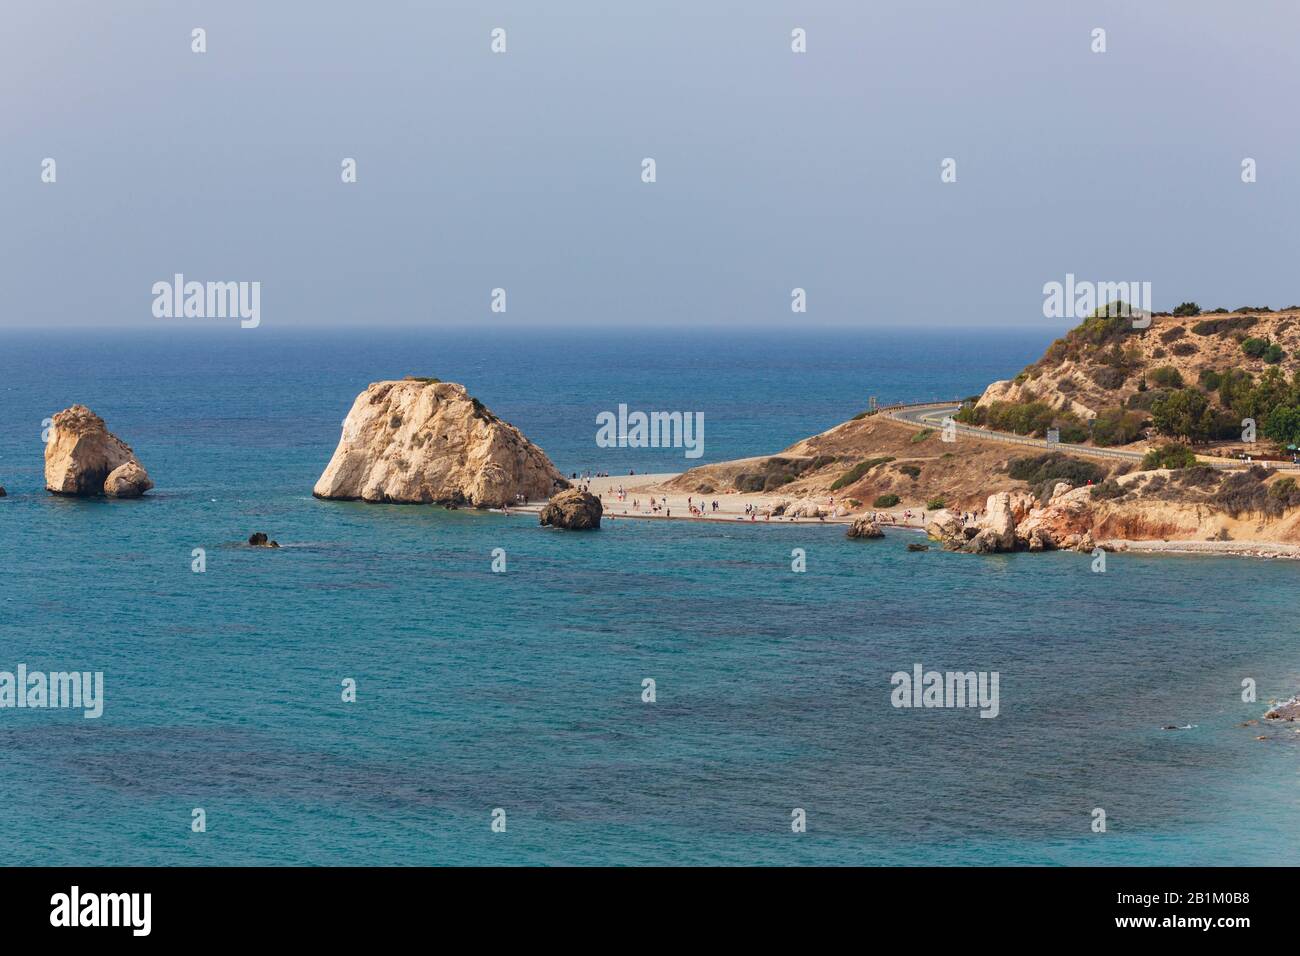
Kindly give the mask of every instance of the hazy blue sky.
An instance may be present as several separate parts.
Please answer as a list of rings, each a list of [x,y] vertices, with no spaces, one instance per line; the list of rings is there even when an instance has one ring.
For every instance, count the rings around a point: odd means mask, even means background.
[[[309,323],[737,324],[1043,323],[1041,286],[1052,279],[1151,280],[1158,309],[1192,297],[1204,305],[1287,304],[1300,300],[1300,3],[1287,2],[959,2],[554,0],[445,2],[6,0],[0,10],[0,324],[152,324],[150,285],[182,271],[188,279],[261,281],[262,327]],[[507,316],[488,312],[490,289],[507,288]],[[790,289],[807,288],[809,314],[790,313]],[[358,159],[359,183],[340,183],[341,158]],[[489,30],[506,28],[509,53],[491,54]],[[791,28],[808,30],[808,53],[790,52]],[[207,29],[208,53],[191,53],[191,28]],[[659,182],[641,183],[640,161],[655,157]],[[57,159],[57,184],[40,182],[42,158]],[[1258,161],[1258,183],[1241,183],[1242,158]],[[957,159],[958,182],[939,182],[944,157]],[[1090,52],[1092,28],[1106,28],[1108,52]]]

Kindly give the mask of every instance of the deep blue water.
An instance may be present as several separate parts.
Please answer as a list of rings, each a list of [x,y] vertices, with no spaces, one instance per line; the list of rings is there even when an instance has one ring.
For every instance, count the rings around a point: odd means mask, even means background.
[[[573,331],[277,332],[2,333],[0,338],[0,625],[0,670],[103,670],[106,712],[96,721],[68,711],[0,710],[0,823],[11,864],[290,863],[1286,863],[1300,833],[1295,784],[1300,736],[1285,728],[1238,726],[1266,708],[1240,701],[1241,679],[1256,678],[1262,701],[1300,687],[1300,646],[1291,617],[1298,565],[1215,558],[1112,556],[1104,576],[1077,554],[978,556],[905,552],[905,533],[877,542],[847,542],[838,528],[618,521],[590,535],[544,531],[530,517],[315,501],[309,496],[354,397],[369,381],[412,373],[458,381],[545,448],[561,469],[680,470],[681,451],[596,449],[594,414],[618,407],[705,412],[707,461],[772,452],[880,401],[967,395],[1035,359],[1051,336],[1014,332],[756,332],[737,342],[706,333]],[[135,502],[57,500],[41,490],[41,420],[77,400],[90,405],[137,451],[158,487]],[[918,663],[937,670],[998,670],[1002,713],[892,708],[889,675]],[[285,546],[272,553],[237,546],[252,530],[266,530]],[[1092,808],[1105,808],[1110,832],[1091,833]],[[808,811],[808,833],[790,832],[793,807]],[[808,551],[808,573],[790,572],[794,547]],[[657,680],[657,703],[640,702],[642,678]],[[192,808],[207,811],[207,833],[190,832]],[[490,832],[492,808],[507,810],[507,832]],[[490,573],[495,547],[507,549],[508,572]],[[207,572],[190,571],[194,547],[208,549]],[[341,679],[357,680],[358,702],[340,700]]]

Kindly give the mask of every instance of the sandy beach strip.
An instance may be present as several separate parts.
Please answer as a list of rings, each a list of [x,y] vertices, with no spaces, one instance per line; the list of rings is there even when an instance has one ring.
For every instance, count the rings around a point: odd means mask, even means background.
[[[677,472],[639,475],[616,475],[574,482],[601,498],[606,518],[622,519],[720,521],[773,524],[850,524],[856,517],[875,509],[859,509],[855,512],[821,518],[789,518],[782,516],[766,517],[764,513],[777,502],[795,500],[792,495],[728,492],[702,496],[663,488],[663,484],[679,476]],[[926,519],[922,504],[909,507],[901,505],[877,514],[893,516],[894,522],[882,521],[884,527],[905,527],[923,531]],[[538,513],[544,503],[531,503],[527,506],[511,507],[510,512]],[[819,496],[812,499],[824,508],[832,508],[830,496]],[[693,515],[689,509],[691,503],[698,507],[703,503],[707,506],[703,515]],[[667,499],[656,513],[651,510],[651,497],[657,502]],[[711,510],[714,500],[718,503],[718,511]],[[746,514],[746,506],[752,507],[752,514]],[[621,500],[618,491],[621,487],[624,493]]]

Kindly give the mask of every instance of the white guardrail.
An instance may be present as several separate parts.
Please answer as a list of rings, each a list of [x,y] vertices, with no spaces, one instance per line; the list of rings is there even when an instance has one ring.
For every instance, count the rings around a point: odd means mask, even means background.
[[[956,432],[985,440],[997,441],[1035,449],[1067,452],[1079,455],[1119,460],[1141,462],[1145,453],[1058,442],[1049,444],[1046,440],[989,430],[954,422]],[[896,413],[907,409],[938,408],[951,408],[961,405],[960,401],[946,402],[924,401],[926,402],[894,403],[877,407],[876,412],[894,420],[910,424],[918,424],[919,422]],[[1247,462],[1231,459],[1212,459],[1199,462],[1209,467],[1228,470],[1244,468],[1257,465],[1273,469],[1289,471],[1300,471],[1300,464],[1274,461],[1255,461]],[[921,420],[931,425],[939,426],[941,422],[921,415]]]

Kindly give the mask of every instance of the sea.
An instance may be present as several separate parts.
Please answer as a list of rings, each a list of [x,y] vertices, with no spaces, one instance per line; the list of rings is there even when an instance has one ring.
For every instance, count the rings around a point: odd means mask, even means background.
[[[536,516],[312,499],[354,397],[370,382],[412,374],[457,382],[539,444],[563,471],[658,472],[776,451],[881,402],[962,398],[1037,359],[1053,334],[1026,329],[746,330],[531,328],[201,329],[169,324],[140,330],[0,331],[0,613],[0,670],[102,672],[103,715],[70,709],[0,707],[0,826],[9,865],[1001,865],[1288,864],[1300,839],[1300,731],[1250,720],[1300,688],[1300,642],[1292,615],[1300,564],[1208,556],[1110,554],[1103,574],[1089,555],[1062,553],[985,556],[906,550],[916,533],[891,530],[882,541],[847,541],[840,526],[616,520],[589,534],[540,528]],[[70,500],[42,490],[42,435],[54,411],[87,403],[137,452],[157,487],[140,501]],[[631,409],[704,413],[705,451],[597,447],[597,414]],[[970,707],[894,707],[894,674],[923,670],[998,674],[998,716]],[[280,542],[278,551],[243,545],[258,530]]]

